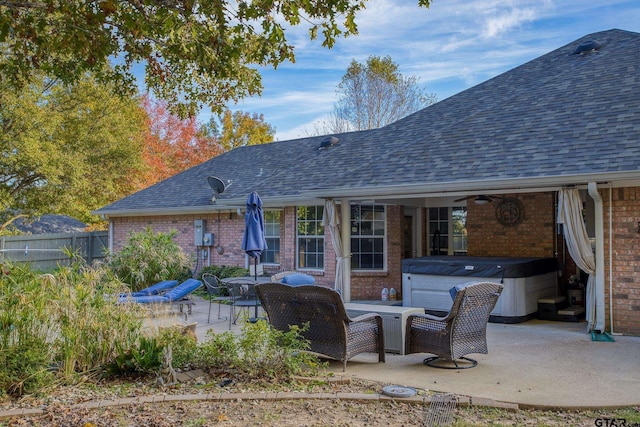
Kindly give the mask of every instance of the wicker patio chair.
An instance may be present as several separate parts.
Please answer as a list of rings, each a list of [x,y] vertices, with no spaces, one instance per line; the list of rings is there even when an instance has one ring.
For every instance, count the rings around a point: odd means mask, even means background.
[[[406,327],[406,354],[415,353],[431,353],[437,355],[424,359],[423,363],[428,366],[453,369],[471,368],[477,365],[477,360],[464,357],[468,354],[475,353],[487,354],[486,329],[490,313],[494,308],[503,288],[501,284],[485,282],[478,282],[460,286],[453,301],[452,308],[446,316],[438,317],[427,314],[421,315],[412,315],[408,317]]]
[[[302,334],[310,343],[310,351],[342,362],[344,372],[348,360],[363,352],[378,352],[378,362],[385,362],[385,353],[382,317],[375,313],[364,314],[352,319],[347,314],[340,294],[334,290],[325,287],[309,285],[293,286],[277,283],[256,284],[256,292],[261,301],[269,322],[277,330],[288,331],[291,325],[303,326],[307,321],[310,327]]]

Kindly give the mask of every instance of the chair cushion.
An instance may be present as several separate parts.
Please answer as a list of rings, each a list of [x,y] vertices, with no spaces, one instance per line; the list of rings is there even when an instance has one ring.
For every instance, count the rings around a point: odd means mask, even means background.
[[[190,278],[186,280],[176,287],[164,294],[164,297],[170,302],[176,301],[184,297],[199,288],[203,284],[198,280]]]
[[[157,283],[147,288],[131,293],[132,296],[143,296],[156,295],[160,293],[165,292],[169,290],[178,285],[178,280],[166,280]],[[125,296],[124,294],[120,296]]]
[[[294,274],[287,275],[282,278],[282,283],[287,284],[292,286],[305,285],[311,285],[315,284],[315,280],[313,276],[301,273],[292,273]]]
[[[127,297],[127,296],[119,298],[118,303],[133,302],[140,304],[162,304],[172,302],[167,297],[160,295],[145,295],[147,296]]]
[[[459,284],[453,287],[449,290],[452,300],[455,300],[455,298],[458,292],[468,286],[473,284],[473,282],[469,282],[467,283]]]

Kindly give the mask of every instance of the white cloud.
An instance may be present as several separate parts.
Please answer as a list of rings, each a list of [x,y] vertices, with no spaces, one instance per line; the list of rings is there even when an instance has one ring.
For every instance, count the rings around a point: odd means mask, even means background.
[[[640,32],[640,3],[636,0],[609,0],[605,2],[586,2],[582,0],[437,0],[427,9],[418,7],[417,0],[371,0],[366,2],[367,9],[357,17],[359,35],[337,40],[334,49],[321,48],[320,41],[308,41],[308,26],[304,25],[287,34],[296,47],[296,64],[283,64],[276,70],[263,72],[264,93],[261,98],[248,99],[235,108],[264,114],[267,121],[276,127],[277,139],[298,138],[313,133],[315,123],[330,112],[336,99],[335,89],[352,59],[363,61],[371,55],[389,55],[399,66],[403,74],[418,77],[428,90],[442,99],[524,63],[589,33],[614,28]]]
[[[536,16],[534,9],[513,9],[500,16],[488,19],[482,35],[485,37],[492,38],[503,34],[514,28],[518,28],[521,24],[533,21]]]

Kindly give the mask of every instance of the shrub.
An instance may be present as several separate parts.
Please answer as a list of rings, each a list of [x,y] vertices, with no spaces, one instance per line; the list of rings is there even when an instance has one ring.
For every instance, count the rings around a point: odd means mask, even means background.
[[[168,233],[155,233],[148,226],[143,232],[131,232],[127,243],[118,253],[108,255],[108,264],[116,275],[131,286],[132,291],[136,291],[156,282],[169,279],[183,280],[191,276],[190,269],[192,261],[179,245],[174,242],[175,230]]]
[[[34,337],[31,339],[26,339],[7,347],[3,347],[0,355],[0,395],[8,394],[14,396],[20,396],[26,393],[32,393],[49,384],[54,380],[53,372],[49,369],[50,358],[47,344],[39,337]]]
[[[31,270],[27,264],[12,266],[10,274],[0,276],[0,392],[15,395],[36,391],[57,379],[63,383],[72,384],[87,373],[98,371],[118,355],[117,346],[122,349],[132,349],[139,341],[144,312],[141,307],[116,304],[116,296],[126,286],[103,267],[97,266],[90,268],[82,263],[77,263],[48,274],[39,274]]]
[[[57,328],[54,344],[57,359],[66,382],[73,382],[74,375],[99,369],[114,358],[116,351],[116,345],[130,349],[138,343],[145,314],[144,308],[136,305],[116,305],[117,296],[124,286],[110,271],[102,267],[89,268],[82,265],[75,265],[71,267],[64,267],[52,274],[46,276],[46,281],[50,281],[56,292],[51,292],[52,303],[49,313]]]
[[[124,348],[118,344],[116,346],[117,350],[117,354],[113,361],[106,365],[107,373],[114,375],[125,375],[138,373],[143,374],[147,374],[158,371],[162,364],[162,351],[163,347],[155,337],[148,337],[141,336],[136,344],[128,348]]]
[[[158,344],[164,348],[171,344],[172,352],[172,367],[182,369],[187,368],[192,365],[197,348],[197,343],[194,338],[185,334],[183,328],[180,326],[173,326],[171,327],[164,328],[159,331]]]
[[[49,292],[53,290],[39,281],[37,275],[29,269],[28,264],[8,265],[9,275],[0,274],[0,388],[5,394],[20,395],[25,392],[32,392],[46,382],[47,378],[52,379],[47,370],[53,359],[53,350],[47,341],[55,327],[55,322],[50,318],[48,309],[50,302]]]
[[[289,331],[285,332],[274,329],[265,321],[259,321],[254,323],[246,322],[243,328],[243,332],[239,338],[239,344],[242,356],[242,362],[239,367],[247,376],[254,378],[279,379],[288,379],[305,371],[311,371],[314,375],[320,366],[317,357],[305,351],[309,349],[310,343],[300,335],[307,327],[302,329],[296,326],[291,326]]]
[[[259,321],[254,323],[244,322],[241,335],[235,335],[230,332],[219,334],[209,331],[205,342],[199,345],[193,360],[194,365],[203,368],[207,368],[217,372],[229,373],[234,372],[238,375],[256,379],[273,380],[288,380],[304,371],[312,375],[317,373],[322,365],[317,357],[305,351],[309,348],[309,343],[301,335],[303,330],[293,326],[289,332],[282,332],[273,328],[265,321]]]
[[[197,367],[208,369],[218,372],[225,372],[236,365],[239,360],[239,347],[237,341],[239,337],[228,331],[217,335],[212,329],[207,332],[207,339],[203,343],[199,345],[195,354],[192,360],[192,364]]]
[[[233,266],[219,266],[211,265],[203,268],[200,272],[200,277],[205,273],[209,273],[215,275],[220,279],[232,277],[238,277],[245,276],[249,274],[249,270],[241,267]]]

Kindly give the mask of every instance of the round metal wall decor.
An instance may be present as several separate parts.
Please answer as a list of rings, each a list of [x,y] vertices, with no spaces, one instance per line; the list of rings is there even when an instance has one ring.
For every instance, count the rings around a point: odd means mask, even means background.
[[[505,226],[515,226],[521,223],[524,218],[524,206],[517,198],[505,198],[496,206],[496,217],[499,223]]]

